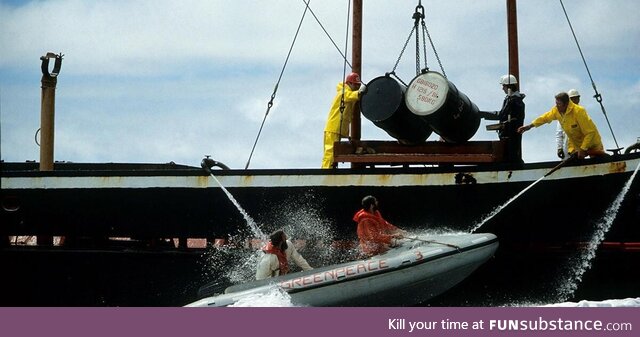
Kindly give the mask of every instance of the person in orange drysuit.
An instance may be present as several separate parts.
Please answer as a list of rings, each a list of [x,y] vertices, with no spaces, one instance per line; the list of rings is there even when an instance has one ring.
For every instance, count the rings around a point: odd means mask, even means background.
[[[365,89],[365,85],[361,83],[360,76],[356,73],[350,73],[346,78],[344,83],[340,82],[337,86],[337,93],[333,100],[324,131],[324,153],[322,161],[322,168],[335,168],[333,152],[334,143],[345,137],[349,137],[349,126],[352,120],[355,103],[357,103]],[[340,108],[344,96],[344,109],[341,115]]]
[[[360,243],[360,248],[365,255],[371,256],[383,253],[398,244],[398,240],[404,238],[406,232],[393,225],[384,219],[378,209],[378,202],[376,198],[372,196],[367,196],[362,199],[362,208],[354,215],[353,219],[357,224],[357,233]]]

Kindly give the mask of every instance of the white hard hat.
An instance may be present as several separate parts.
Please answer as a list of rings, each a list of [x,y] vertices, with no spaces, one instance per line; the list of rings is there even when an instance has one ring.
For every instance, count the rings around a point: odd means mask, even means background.
[[[503,75],[500,79],[500,84],[505,85],[513,84],[517,84],[518,83],[516,77],[513,75],[509,74],[507,75]]]
[[[575,89],[570,89],[567,93],[570,98],[573,97],[580,97],[580,93]]]

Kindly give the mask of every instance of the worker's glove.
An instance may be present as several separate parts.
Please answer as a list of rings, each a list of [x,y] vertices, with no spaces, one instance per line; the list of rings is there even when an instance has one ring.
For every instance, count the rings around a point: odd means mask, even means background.
[[[560,147],[557,151],[557,155],[560,159],[564,159],[565,158],[565,154],[563,149],[561,148]]]
[[[360,95],[364,95],[362,94],[366,93],[367,88],[365,84],[363,83],[361,83],[359,88],[358,91]]]

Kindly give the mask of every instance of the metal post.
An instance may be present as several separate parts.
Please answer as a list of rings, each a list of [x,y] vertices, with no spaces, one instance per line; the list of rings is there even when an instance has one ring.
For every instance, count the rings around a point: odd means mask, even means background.
[[[519,91],[520,89],[520,84],[522,81],[519,74],[519,66],[518,45],[517,22],[517,17],[516,0],[506,0],[507,14],[508,43],[509,57],[509,74],[514,75],[517,79],[516,89]]]
[[[352,37],[352,71],[359,74],[362,79],[361,67],[362,61],[361,57],[362,43],[362,0],[354,0],[353,4]],[[361,136],[361,115],[358,103],[354,109],[351,126],[351,138],[354,140],[360,140]]]
[[[42,85],[41,104],[40,151],[40,171],[49,171],[53,170],[54,156],[54,133],[55,111],[55,91],[57,83],[57,76],[60,70],[62,58],[62,54],[55,54],[50,52],[40,58],[42,62],[41,66],[43,75],[41,81]],[[49,73],[49,59],[55,58],[55,63],[53,72]]]
[[[52,171],[54,168],[54,132],[55,110],[55,91],[57,83],[57,76],[61,68],[62,54],[56,54],[49,52],[40,58],[42,62],[41,66],[42,74],[41,115],[40,138],[40,163],[39,167],[40,171]],[[36,240],[38,245],[53,245],[53,236],[49,235],[38,235]],[[49,70],[49,61],[52,57],[55,59],[54,69],[50,74]]]
[[[362,79],[362,51],[362,14],[363,0],[353,0],[352,29],[352,72],[359,73]],[[359,103],[356,103],[354,107],[351,125],[351,139],[358,142],[361,138],[361,113]],[[351,163],[351,167],[354,168],[362,167],[362,164]]]

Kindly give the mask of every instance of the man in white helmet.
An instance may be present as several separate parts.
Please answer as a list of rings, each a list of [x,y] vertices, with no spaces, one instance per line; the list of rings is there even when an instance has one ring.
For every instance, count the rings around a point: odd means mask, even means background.
[[[522,135],[517,132],[518,128],[523,125],[525,114],[525,105],[523,100],[526,96],[518,91],[517,78],[513,75],[509,74],[501,77],[499,82],[502,86],[502,88],[506,95],[504,99],[502,107],[500,111],[479,111],[480,117],[489,120],[499,120],[500,126],[497,131],[500,139],[506,141],[505,159],[509,162],[523,164],[521,146]]]
[[[568,154],[567,142],[567,138],[565,133],[559,121],[558,121],[556,129],[557,156],[561,159],[564,159]],[[579,104],[580,100],[580,93],[575,89],[570,89],[567,93],[571,101],[575,104]]]

